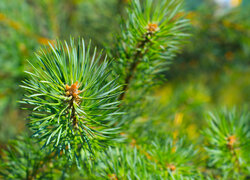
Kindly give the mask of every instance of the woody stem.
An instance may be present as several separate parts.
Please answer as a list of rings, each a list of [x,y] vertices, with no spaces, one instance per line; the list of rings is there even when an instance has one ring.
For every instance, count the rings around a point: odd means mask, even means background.
[[[123,87],[122,91],[123,91],[119,98],[119,100],[123,100],[125,97],[129,87],[129,85],[132,79],[134,78],[136,70],[144,54],[142,51],[145,47],[148,42],[150,42],[150,38],[149,40],[148,35],[153,35],[150,33],[146,33],[144,36],[144,40],[140,41],[137,46],[137,49],[132,59],[134,60],[130,66],[129,67],[127,73],[128,74],[125,79],[125,85]]]
[[[234,146],[233,148],[232,146],[232,154],[235,159],[235,164],[238,170],[239,173],[240,171],[240,166],[238,157],[237,153]]]
[[[74,98],[73,96],[70,102],[70,106],[72,111],[71,112],[71,118],[73,123],[73,127],[76,128],[77,128],[77,123],[76,112],[73,102],[74,104]]]

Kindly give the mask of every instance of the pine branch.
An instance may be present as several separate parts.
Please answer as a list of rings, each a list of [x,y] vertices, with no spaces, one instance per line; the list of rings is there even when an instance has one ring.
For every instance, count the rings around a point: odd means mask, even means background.
[[[42,175],[46,178],[49,174],[49,168],[43,168],[44,164],[52,159],[54,159],[54,156],[49,155],[51,154],[45,154],[48,152],[42,151],[41,151],[39,146],[37,142],[36,142],[28,136],[26,135],[22,135],[22,136],[17,138],[17,139],[12,141],[8,147],[8,149],[4,151],[3,162],[1,162],[0,167],[0,173],[5,177],[3,178],[12,179],[34,179]]]
[[[127,93],[130,82],[134,77],[135,76],[137,67],[141,61],[142,58],[145,53],[143,55],[142,51],[146,46],[146,44],[150,42],[148,36],[152,35],[152,33],[146,33],[148,34],[144,35],[144,40],[138,43],[137,50],[135,54],[132,58],[134,60],[130,66],[126,74],[127,74],[123,88],[122,93],[119,99],[119,100],[123,100],[125,97],[126,93]],[[145,52],[147,52],[146,50]]]
[[[123,93],[120,95],[119,100],[124,100],[134,79],[136,79],[133,83],[142,89],[145,87],[150,88],[150,84],[146,81],[160,77],[160,72],[164,70],[169,63],[168,60],[172,59],[179,50],[181,41],[186,38],[185,30],[188,25],[188,21],[184,19],[184,15],[181,11],[180,7],[181,1],[166,1],[168,0],[153,2],[148,0],[144,2],[136,0],[131,2],[128,12],[129,17],[122,28],[122,33],[118,42],[116,51],[114,56],[118,57],[118,61],[114,62],[113,66],[117,74],[121,76],[120,83],[124,84],[123,89]],[[158,83],[160,78],[155,81],[151,81],[151,86]],[[135,78],[141,76],[145,77],[142,79],[137,79]],[[140,69],[137,68],[140,64]]]
[[[65,150],[63,152],[71,157],[77,158],[82,149],[87,149],[92,152],[92,145],[96,148],[114,143],[120,128],[116,124],[121,113],[117,112],[119,103],[117,99],[121,93],[117,90],[121,87],[116,83],[116,79],[107,80],[111,72],[108,68],[109,64],[105,58],[104,62],[99,64],[100,59],[102,55],[96,56],[96,50],[92,56],[90,54],[90,45],[86,49],[84,42],[79,40],[77,45],[74,44],[74,40],[71,38],[70,47],[65,41],[65,45],[59,42],[48,49],[43,49],[37,56],[37,60],[31,63],[34,72],[27,72],[29,76],[28,80],[24,81],[22,86],[27,92],[26,97],[20,103],[27,104],[31,107],[30,126],[34,133],[34,136],[44,143],[44,147],[49,147],[57,151]]]
[[[226,173],[220,175],[225,178],[231,177],[244,179],[246,176],[248,160],[247,160],[245,155],[248,151],[250,133],[249,135],[249,128],[247,124],[249,117],[249,113],[244,111],[240,114],[234,109],[228,112],[229,111],[225,109],[219,113],[213,114],[211,113],[208,119],[208,128],[204,129],[204,134],[208,143],[206,149],[209,154],[212,165],[217,169],[219,169]]]

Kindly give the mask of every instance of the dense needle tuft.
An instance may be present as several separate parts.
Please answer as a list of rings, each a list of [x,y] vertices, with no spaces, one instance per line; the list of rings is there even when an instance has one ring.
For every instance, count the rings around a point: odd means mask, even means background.
[[[204,131],[205,138],[207,142],[206,150],[207,150],[209,157],[209,165],[215,167],[225,173],[223,175],[225,179],[242,179],[238,177],[244,176],[249,173],[249,140],[250,136],[249,125],[249,112],[245,110],[237,110],[237,112],[235,108],[230,110],[224,109],[216,113],[211,113],[207,120],[208,122],[208,127]]]
[[[170,164],[167,166],[170,171],[173,172],[176,170],[176,166],[172,165],[174,164]]]
[[[111,71],[108,67],[110,63],[105,59],[101,62],[101,54],[97,55],[97,50],[95,49],[93,54],[90,54],[90,44],[86,49],[84,41],[79,40],[77,44],[71,39],[70,44],[59,42],[55,45],[51,45],[49,49],[42,49],[37,55],[37,59],[30,62],[33,68],[33,72],[28,72],[29,78],[23,83],[22,87],[26,89],[27,94],[21,103],[28,104],[32,112],[30,118],[30,127],[34,132],[34,136],[38,137],[40,141],[44,142],[44,147],[51,146],[61,154],[63,153],[70,154],[70,157],[75,156],[82,150],[88,150],[92,152],[93,146],[98,147],[110,144],[119,132],[119,127],[117,127],[119,115],[118,108],[119,103],[117,100],[120,94],[116,79],[112,79],[110,76]]]

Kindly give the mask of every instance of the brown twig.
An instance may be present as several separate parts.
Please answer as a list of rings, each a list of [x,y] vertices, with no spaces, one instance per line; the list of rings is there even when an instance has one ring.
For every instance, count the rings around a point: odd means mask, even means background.
[[[149,40],[148,36],[153,34],[151,32],[147,32],[144,36],[144,40],[139,42],[137,46],[137,50],[134,56],[133,55],[133,60],[134,60],[128,69],[127,74],[128,72],[128,74],[125,79],[125,85],[123,87],[122,93],[119,98],[119,100],[123,100],[124,99],[126,94],[128,90],[129,85],[131,81],[134,77],[136,70],[140,62],[142,57],[143,57],[143,53],[142,51],[145,47],[148,42],[150,42],[150,38]]]
[[[229,136],[227,139],[228,143],[227,141],[227,146],[230,151],[232,155],[235,160],[235,162],[234,162],[236,167],[238,170],[239,173],[240,171],[240,164],[238,156],[236,150],[235,143],[237,143],[237,139],[235,135],[231,135],[233,136]]]
[[[70,119],[71,118],[73,123],[73,127],[76,129],[78,129],[78,123],[76,115],[75,107],[74,106],[74,102],[79,102],[80,99],[78,95],[82,92],[77,89],[79,88],[78,81],[75,82],[75,83],[70,86],[66,84],[65,90],[66,92],[66,96],[71,97],[70,103],[69,101],[70,106],[69,106],[71,110],[71,115]]]

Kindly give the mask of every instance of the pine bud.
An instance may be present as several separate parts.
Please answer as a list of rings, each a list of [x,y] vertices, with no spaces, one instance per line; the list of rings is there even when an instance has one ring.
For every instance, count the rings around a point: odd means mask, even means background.
[[[157,24],[153,23],[149,23],[147,27],[148,32],[153,33],[159,30],[159,28]]]

